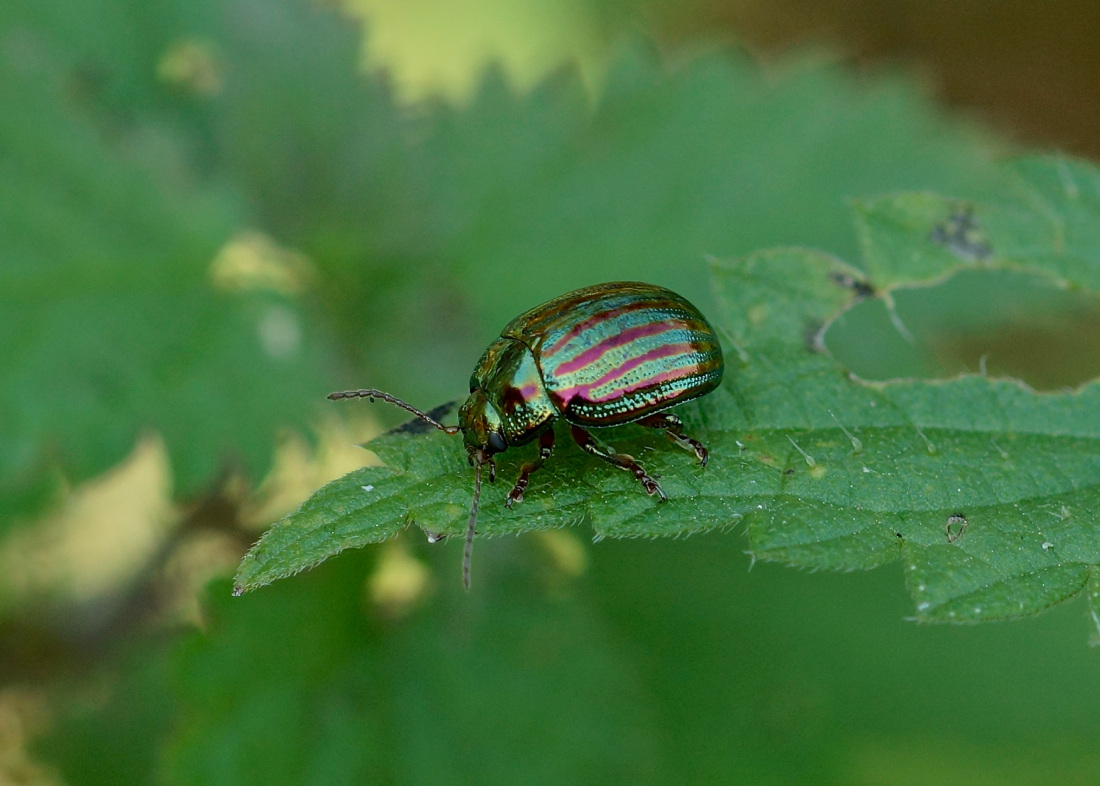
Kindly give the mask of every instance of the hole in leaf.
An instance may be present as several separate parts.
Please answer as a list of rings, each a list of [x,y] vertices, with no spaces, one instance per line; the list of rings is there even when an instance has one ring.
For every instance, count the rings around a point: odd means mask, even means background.
[[[1094,294],[1057,288],[1046,278],[1019,272],[998,270],[966,270],[937,285],[894,290],[893,296],[902,329],[895,325],[882,298],[869,298],[857,304],[831,324],[824,335],[827,348],[840,363],[863,379],[878,380],[907,377],[922,378],[947,378],[966,372],[1018,378],[1039,390],[1055,390],[1078,385],[1100,376],[1100,298]],[[911,342],[901,330],[909,331]]]

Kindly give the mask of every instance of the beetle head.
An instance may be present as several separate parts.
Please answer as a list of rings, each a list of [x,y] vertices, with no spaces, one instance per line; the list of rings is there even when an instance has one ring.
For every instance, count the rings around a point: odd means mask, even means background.
[[[464,440],[472,461],[476,459],[479,463],[483,463],[493,455],[505,451],[508,444],[503,432],[503,421],[498,411],[486,398],[481,390],[474,390],[459,411],[459,423],[464,436]]]

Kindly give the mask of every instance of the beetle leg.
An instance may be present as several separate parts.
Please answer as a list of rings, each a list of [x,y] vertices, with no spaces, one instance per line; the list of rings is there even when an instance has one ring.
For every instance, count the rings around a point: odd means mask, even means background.
[[[656,429],[663,429],[670,439],[685,449],[693,451],[703,467],[707,464],[709,456],[708,450],[700,442],[687,436],[683,432],[684,428],[682,420],[675,415],[666,413],[658,413],[637,421],[638,425]]]
[[[549,428],[539,436],[539,454],[535,461],[522,464],[520,475],[506,501],[506,506],[510,508],[516,503],[522,501],[524,492],[529,484],[529,475],[542,467],[551,454],[554,446],[555,436],[553,428]]]
[[[648,475],[642,466],[631,456],[624,454],[611,453],[599,445],[591,434],[582,428],[572,425],[571,430],[572,437],[583,450],[608,462],[624,470],[632,473],[650,495],[658,494],[661,502],[666,501],[667,497],[655,479]]]

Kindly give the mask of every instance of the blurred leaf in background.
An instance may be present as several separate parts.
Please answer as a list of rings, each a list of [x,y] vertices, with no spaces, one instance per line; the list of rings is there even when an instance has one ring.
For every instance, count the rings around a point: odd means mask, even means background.
[[[399,101],[385,72],[361,73],[363,35],[341,11],[301,0],[75,0],[61,7],[18,0],[0,7],[1,165],[0,260],[5,302],[3,352],[3,427],[4,505],[24,517],[41,507],[61,472],[73,482],[117,464],[147,429],[164,435],[179,500],[203,493],[238,454],[258,482],[282,427],[308,423],[316,395],[345,385],[378,385],[426,406],[461,395],[476,356],[510,317],[571,287],[621,277],[669,285],[710,310],[703,255],[734,257],[765,247],[799,243],[855,259],[848,200],[903,188],[978,200],[1004,188],[990,159],[1004,147],[934,110],[904,78],[864,77],[796,59],[765,70],[739,52],[660,57],[638,42],[596,52],[610,65],[595,96],[570,67],[529,84],[502,67],[453,79],[478,85],[466,104]],[[813,576],[749,565],[736,535],[598,546],[541,539],[495,542],[480,551],[482,590],[467,598],[448,590],[458,552],[408,543],[396,569],[386,552],[346,555],[298,581],[234,602],[221,582],[202,628],[180,636],[157,605],[170,541],[108,626],[59,616],[5,622],[0,631],[0,673],[47,696],[55,730],[33,750],[69,783],[374,782],[526,782],[907,782],[952,782],[1082,782],[1095,768],[1097,672],[1080,639],[1080,607],[1011,628],[929,630],[902,623],[907,606],[896,574]],[[197,520],[223,522],[237,550],[251,537],[234,505],[210,499],[182,512],[181,530]],[[545,12],[548,49],[570,40],[575,18],[582,49],[592,37],[581,5]],[[397,615],[373,594],[384,568],[408,598]]]
[[[195,178],[180,134],[171,125],[142,114],[148,95],[120,84],[144,74],[138,64],[98,60],[88,46],[70,49],[52,27],[41,28],[17,18],[20,7],[5,6],[4,15],[2,146],[0,189],[0,293],[3,336],[0,465],[0,527],[40,509],[42,496],[61,477],[78,482],[106,470],[127,455],[144,431],[157,431],[167,440],[178,495],[191,498],[203,492],[233,463],[261,478],[269,463],[276,430],[282,425],[304,425],[312,398],[320,389],[316,330],[303,323],[297,306],[282,293],[217,276],[219,258],[244,220],[243,204],[225,190]],[[111,32],[103,9],[95,9],[90,30]],[[120,45],[109,50],[114,59],[134,53]],[[263,252],[238,248],[238,256]],[[108,103],[131,103],[111,111]]]
[[[482,71],[499,63],[519,88],[528,89],[567,61],[575,61],[590,86],[598,81],[607,56],[606,35],[599,29],[599,18],[589,0],[454,0],[444,3],[437,0],[347,0],[347,11],[365,20],[371,32],[363,60],[369,70],[384,68],[391,72],[398,94],[406,101],[442,96],[463,103],[475,92]]]

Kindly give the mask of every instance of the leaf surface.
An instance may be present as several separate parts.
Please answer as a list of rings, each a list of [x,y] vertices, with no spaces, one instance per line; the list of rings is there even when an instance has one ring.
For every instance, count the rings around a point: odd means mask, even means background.
[[[671,536],[718,528],[746,527],[754,557],[818,569],[853,570],[902,559],[919,620],[979,621],[1033,614],[1082,591],[1100,560],[1096,515],[1100,478],[1100,386],[1091,383],[1071,392],[1036,393],[1015,380],[968,375],[945,381],[903,380],[869,384],[853,377],[823,349],[819,338],[828,323],[868,292],[926,284],[974,266],[1023,269],[1088,289],[1091,270],[1100,269],[1100,245],[1089,242],[1100,221],[1096,170],[1060,159],[1029,159],[1013,164],[1018,194],[1013,200],[978,206],[923,194],[860,203],[859,211],[864,273],[824,253],[784,248],[713,266],[721,326],[731,340],[723,389],[680,410],[691,432],[710,446],[712,459],[705,472],[656,433],[631,426],[601,434],[617,449],[638,456],[660,480],[671,500],[658,505],[627,476],[581,453],[562,436],[552,462],[535,476],[523,504],[509,512],[501,502],[524,454],[501,458],[498,487],[484,496],[478,532],[491,535],[584,523],[599,537]],[[385,466],[366,467],[328,485],[267,534],[244,561],[238,575],[238,588],[246,590],[313,564],[343,548],[383,540],[412,522],[433,533],[459,534],[464,527],[472,483],[460,439],[435,434],[391,434],[369,444]]]

